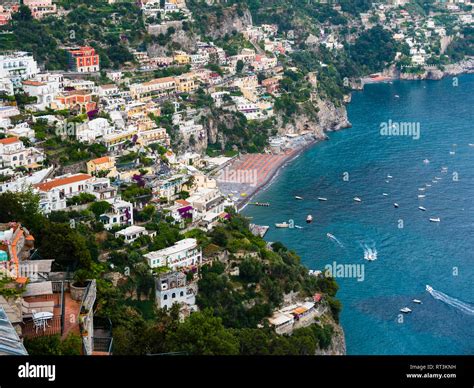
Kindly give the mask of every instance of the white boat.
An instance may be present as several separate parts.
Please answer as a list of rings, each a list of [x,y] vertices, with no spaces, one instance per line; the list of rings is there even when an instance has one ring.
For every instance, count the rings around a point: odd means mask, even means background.
[[[388,178],[390,179],[394,177],[391,175],[387,175],[387,179]]]
[[[430,285],[426,285],[426,291],[430,292],[430,294],[433,290],[433,289]]]
[[[423,211],[426,211],[426,208],[422,206],[419,206],[418,208]]]
[[[335,239],[335,236],[330,233],[327,233],[327,237],[331,239]]]
[[[427,159],[424,159],[423,162],[424,164],[428,164],[431,162]]]
[[[295,228],[298,229],[303,229],[303,227],[298,225],[295,225]]]
[[[400,312],[407,314],[412,312],[412,310],[407,307],[403,307],[405,308],[400,309]]]
[[[419,191],[425,191],[425,188],[418,188]]]
[[[429,184],[425,184],[426,187],[431,187],[433,185]]]
[[[449,155],[455,155],[455,152],[453,151],[448,152],[451,154]]]
[[[303,198],[299,196],[295,196],[295,199],[299,200],[303,200]]]
[[[422,304],[422,301],[417,299],[413,299],[412,302],[418,304]]]
[[[394,95],[395,98],[399,98],[400,96],[396,94],[397,95]]]
[[[429,219],[431,223],[432,222],[440,222],[440,218],[438,217],[433,217]]]
[[[393,205],[396,209],[397,208],[399,207],[398,203],[394,203]]]
[[[327,198],[323,197],[318,197],[318,200],[321,201],[327,201]]]
[[[442,167],[441,170],[442,173],[447,173],[448,169],[448,167]]]
[[[286,222],[281,222],[283,223],[276,223],[275,226],[277,228],[288,228],[289,226],[290,225]]]
[[[388,196],[388,193],[382,193],[383,196]]]
[[[471,147],[474,147],[474,144],[472,143],[467,144]]]
[[[418,198],[424,198],[427,196],[425,195],[418,195]]]
[[[439,182],[436,180],[432,180],[432,183],[436,183],[435,184]]]
[[[433,179],[440,181],[438,180],[442,180],[442,178],[440,177],[436,177]]]
[[[310,223],[314,220],[313,219],[312,215],[308,215],[306,218],[306,223]]]
[[[354,201],[358,202],[362,202],[361,198],[357,197],[352,198],[354,199]]]
[[[389,180],[385,180],[386,183],[389,183]]]

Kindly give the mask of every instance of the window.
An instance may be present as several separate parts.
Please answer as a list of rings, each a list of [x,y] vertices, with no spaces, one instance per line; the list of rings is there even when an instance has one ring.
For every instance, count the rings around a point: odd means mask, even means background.
[[[163,300],[167,300],[168,299],[168,295],[166,293],[163,298]]]
[[[176,298],[176,294],[174,293],[172,293],[172,299]]]
[[[183,297],[184,296],[184,292],[182,290],[180,293],[180,297]]]

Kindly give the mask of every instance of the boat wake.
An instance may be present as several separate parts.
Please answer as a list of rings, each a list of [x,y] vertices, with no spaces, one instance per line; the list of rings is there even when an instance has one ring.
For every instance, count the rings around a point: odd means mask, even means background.
[[[344,244],[333,235],[329,233],[327,233],[327,237],[336,243],[336,244],[342,248],[345,248]]]
[[[430,287],[426,290],[436,299],[441,301],[449,305],[470,316],[474,316],[474,307],[464,302],[445,294]]]
[[[374,243],[369,244],[363,243],[365,244],[360,244],[360,245],[364,251],[364,259],[371,261],[373,261],[377,259],[377,255],[378,253]]]

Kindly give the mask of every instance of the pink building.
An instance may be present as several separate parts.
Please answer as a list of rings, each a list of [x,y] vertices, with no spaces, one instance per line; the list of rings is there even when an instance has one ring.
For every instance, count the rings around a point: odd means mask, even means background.
[[[35,19],[40,19],[48,15],[55,14],[57,11],[56,4],[52,4],[52,0],[24,0],[23,3],[30,8],[32,15]]]

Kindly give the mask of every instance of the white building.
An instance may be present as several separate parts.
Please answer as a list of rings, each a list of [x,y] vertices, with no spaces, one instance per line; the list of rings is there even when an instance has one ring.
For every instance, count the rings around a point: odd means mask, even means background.
[[[115,233],[115,238],[123,237],[125,244],[129,244],[133,242],[137,239],[142,236],[148,236],[152,237],[156,236],[156,232],[154,231],[149,231],[145,229],[147,228],[140,226],[132,225]]]
[[[36,164],[42,162],[44,159],[44,154],[34,147],[25,147],[22,141],[15,137],[10,137],[8,138],[0,139],[0,168],[16,168],[21,166],[28,167],[32,167]]]
[[[108,212],[101,215],[100,218],[106,230],[109,230],[117,226],[126,226],[133,225],[134,222],[133,217],[133,204],[129,202],[116,198],[116,199],[107,201],[113,206]]]
[[[195,306],[195,293],[193,289],[187,285],[185,273],[180,272],[170,272],[172,273],[161,274],[156,281],[156,303],[158,308],[171,308],[172,305],[177,304],[185,304],[191,307]]]
[[[177,242],[172,246],[158,251],[154,251],[144,255],[147,260],[148,264],[151,268],[163,267],[167,267],[173,270],[177,270],[183,268],[187,268],[200,265],[202,261],[202,252],[197,244],[197,240],[192,238],[187,238]]]
[[[15,88],[21,88],[21,81],[33,77],[40,72],[37,62],[34,59],[28,52],[14,52],[0,55],[0,78],[9,78]]]

